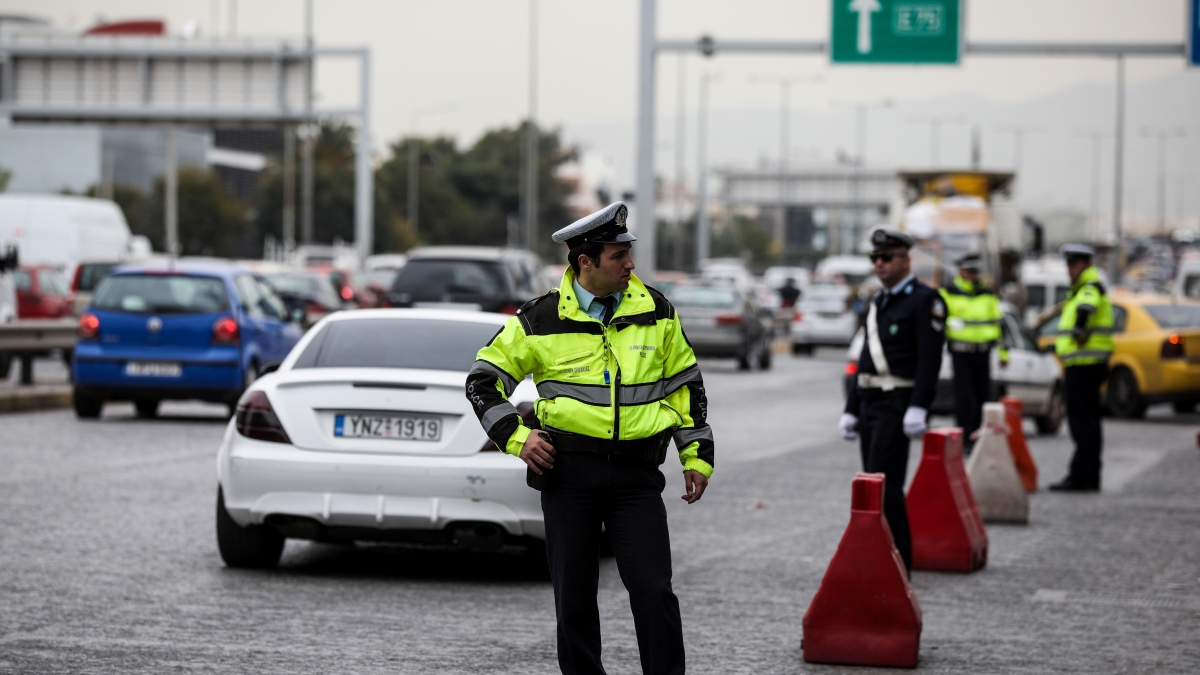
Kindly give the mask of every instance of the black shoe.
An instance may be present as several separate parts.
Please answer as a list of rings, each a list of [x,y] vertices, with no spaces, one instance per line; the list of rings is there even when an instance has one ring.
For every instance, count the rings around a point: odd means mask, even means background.
[[[1068,476],[1056,483],[1051,484],[1048,488],[1052,491],[1069,492],[1100,492],[1100,487],[1098,483],[1084,483],[1076,480]]]

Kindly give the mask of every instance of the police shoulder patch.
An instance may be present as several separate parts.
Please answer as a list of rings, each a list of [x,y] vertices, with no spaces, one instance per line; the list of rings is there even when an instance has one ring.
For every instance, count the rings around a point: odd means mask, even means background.
[[[932,305],[932,314],[939,319],[945,318],[946,314],[946,307],[944,302],[940,299],[935,299]]]

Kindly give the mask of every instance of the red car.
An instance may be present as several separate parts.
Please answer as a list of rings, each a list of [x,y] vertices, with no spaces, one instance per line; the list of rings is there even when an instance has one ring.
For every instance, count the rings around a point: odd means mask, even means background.
[[[18,319],[49,319],[73,316],[73,299],[66,280],[60,271],[55,268],[47,266],[23,266],[12,273],[13,281],[17,291],[18,307]]]

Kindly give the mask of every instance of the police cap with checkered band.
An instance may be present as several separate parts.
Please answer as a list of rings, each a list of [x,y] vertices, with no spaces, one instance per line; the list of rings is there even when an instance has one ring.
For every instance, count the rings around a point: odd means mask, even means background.
[[[570,249],[575,249],[587,243],[619,243],[636,241],[636,237],[628,232],[627,221],[628,209],[624,202],[617,201],[598,211],[588,215],[557,231],[552,236],[553,241],[567,244]]]

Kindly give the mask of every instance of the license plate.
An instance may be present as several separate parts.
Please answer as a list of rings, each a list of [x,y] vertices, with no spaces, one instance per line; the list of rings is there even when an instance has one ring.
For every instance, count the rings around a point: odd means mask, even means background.
[[[129,376],[152,377],[180,377],[182,373],[181,363],[161,362],[141,362],[131,361],[126,364],[125,370],[125,374]]]
[[[336,414],[334,424],[334,433],[335,437],[356,438],[373,438],[435,442],[440,440],[442,428],[442,421],[436,418],[404,415],[376,415]]]

